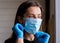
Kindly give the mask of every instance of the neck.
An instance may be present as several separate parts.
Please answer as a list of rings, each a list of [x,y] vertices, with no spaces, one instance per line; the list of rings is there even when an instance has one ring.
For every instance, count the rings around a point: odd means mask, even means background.
[[[33,34],[30,34],[26,32],[25,32],[24,36],[25,34],[25,39],[31,41],[33,41],[35,37],[34,36]]]

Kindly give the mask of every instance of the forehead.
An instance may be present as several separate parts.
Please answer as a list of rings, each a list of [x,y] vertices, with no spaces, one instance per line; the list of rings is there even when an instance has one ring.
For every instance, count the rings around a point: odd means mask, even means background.
[[[29,7],[27,10],[27,13],[34,14],[41,14],[41,9],[37,6],[31,6],[33,7]]]

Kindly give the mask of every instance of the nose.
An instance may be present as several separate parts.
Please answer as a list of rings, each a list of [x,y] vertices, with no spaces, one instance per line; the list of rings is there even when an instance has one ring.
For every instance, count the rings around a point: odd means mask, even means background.
[[[39,18],[36,16],[34,16],[34,18]]]
[[[38,15],[34,15],[34,18],[38,18]]]

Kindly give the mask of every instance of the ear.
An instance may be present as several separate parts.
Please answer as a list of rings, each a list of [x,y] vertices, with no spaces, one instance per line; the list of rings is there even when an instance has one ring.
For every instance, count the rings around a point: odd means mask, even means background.
[[[20,16],[17,16],[18,21],[21,23],[23,23],[23,18],[22,20]]]

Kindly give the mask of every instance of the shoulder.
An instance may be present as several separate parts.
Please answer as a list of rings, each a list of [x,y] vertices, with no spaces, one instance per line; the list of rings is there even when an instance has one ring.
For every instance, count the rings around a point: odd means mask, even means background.
[[[7,41],[6,39],[4,43],[10,43],[10,39],[7,39]]]
[[[15,43],[15,41],[10,39],[7,39],[7,41],[6,39],[4,43]]]

